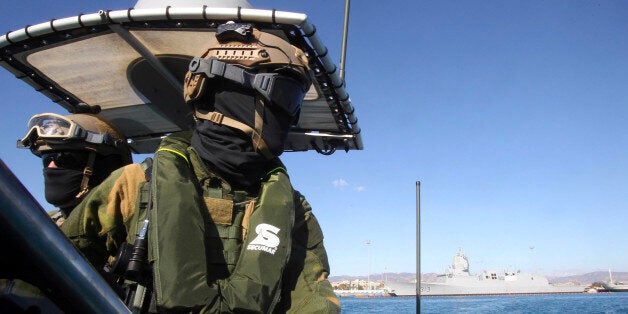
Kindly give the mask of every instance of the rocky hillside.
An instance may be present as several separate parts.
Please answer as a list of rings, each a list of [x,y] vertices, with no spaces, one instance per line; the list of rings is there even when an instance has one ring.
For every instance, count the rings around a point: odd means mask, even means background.
[[[584,284],[598,282],[609,282],[609,275],[608,271],[597,271],[579,275],[565,276],[547,276],[548,280],[552,283],[575,282],[583,283]],[[613,272],[613,281],[618,282],[624,282],[628,283],[628,272]]]

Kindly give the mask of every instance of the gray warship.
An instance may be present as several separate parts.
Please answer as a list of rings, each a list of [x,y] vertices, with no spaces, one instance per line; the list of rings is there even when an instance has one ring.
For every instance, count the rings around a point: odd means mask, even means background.
[[[550,284],[547,278],[543,276],[535,274],[529,274],[518,271],[485,271],[476,275],[472,275],[469,270],[469,263],[466,255],[459,251],[453,259],[452,265],[447,269],[445,273],[439,276],[437,282],[421,282],[420,287],[420,296],[456,296],[479,295],[535,294],[570,293],[582,293],[587,286],[583,285],[563,284],[565,285],[554,284]]]

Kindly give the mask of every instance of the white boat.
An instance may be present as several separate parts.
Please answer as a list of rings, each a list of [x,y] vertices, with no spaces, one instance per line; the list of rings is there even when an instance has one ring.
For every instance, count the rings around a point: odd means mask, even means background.
[[[397,296],[388,289],[379,289],[361,290],[353,289],[351,290],[334,290],[334,292],[338,297],[347,298],[384,298]]]
[[[540,275],[523,273],[519,271],[484,271],[477,275],[472,275],[469,271],[469,263],[467,258],[462,252],[458,252],[454,258],[453,263],[444,274],[440,275],[437,282],[421,282],[420,291],[420,296],[442,296],[465,295],[491,295],[514,294],[537,294],[560,293],[582,293],[586,287],[585,285],[576,285],[568,284],[560,285],[550,284],[547,278]]]

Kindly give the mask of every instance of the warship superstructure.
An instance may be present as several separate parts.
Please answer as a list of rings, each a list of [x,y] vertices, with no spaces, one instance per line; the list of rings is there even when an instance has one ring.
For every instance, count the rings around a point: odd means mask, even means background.
[[[571,293],[580,293],[584,291],[586,285],[574,285],[568,284],[562,285],[554,284],[550,284],[547,278],[543,276],[535,274],[529,274],[518,271],[485,271],[476,275],[472,275],[469,270],[469,263],[466,256],[460,250],[453,259],[452,265],[448,268],[444,274],[440,275],[437,282],[421,282],[420,287],[420,296],[427,296],[479,295],[525,294]]]

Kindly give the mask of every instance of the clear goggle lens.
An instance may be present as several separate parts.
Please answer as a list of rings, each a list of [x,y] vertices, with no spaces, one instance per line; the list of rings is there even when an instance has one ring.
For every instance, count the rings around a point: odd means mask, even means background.
[[[28,123],[28,131],[24,138],[20,141],[26,146],[29,146],[34,141],[40,138],[45,139],[62,139],[74,137],[76,132],[75,131],[78,126],[72,121],[60,115],[49,113],[51,114],[42,114],[33,116]]]
[[[73,123],[62,117],[58,117],[49,115],[47,116],[35,116],[29,121],[28,128],[36,128],[39,136],[44,137],[68,137]]]

